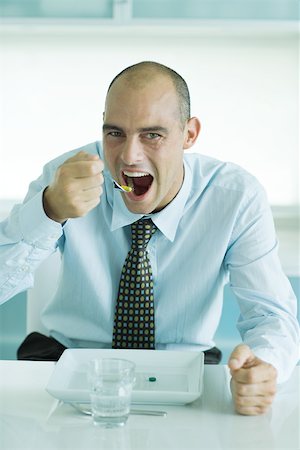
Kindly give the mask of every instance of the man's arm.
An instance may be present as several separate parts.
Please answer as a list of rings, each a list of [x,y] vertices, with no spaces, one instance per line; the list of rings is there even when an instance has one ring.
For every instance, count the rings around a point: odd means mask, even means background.
[[[53,162],[45,166],[43,174],[39,179],[31,183],[28,193],[23,204],[16,205],[7,219],[0,223],[0,303],[4,302],[19,292],[25,290],[33,285],[33,275],[39,264],[54,252],[63,233],[62,223],[70,217],[77,217],[85,215],[99,203],[103,179],[102,174],[103,164],[97,155],[80,151],[69,159],[63,155]],[[68,155],[74,155],[73,151]]]
[[[278,245],[275,233],[272,215],[263,189],[258,185],[245,197],[235,224],[225,260],[225,265],[229,271],[230,279],[230,285],[237,299],[240,309],[240,314],[237,325],[245,346],[237,347],[231,356],[229,363],[232,375],[232,388],[233,396],[237,410],[242,413],[257,414],[264,411],[267,407],[267,403],[273,399],[274,383],[281,383],[288,379],[299,358],[299,326],[296,315],[297,301],[289,282],[282,270],[277,251]]]
[[[256,357],[247,345],[242,344],[236,347],[233,351],[229,359],[228,364],[232,376],[231,383],[231,389],[236,411],[241,414],[246,415],[256,415],[264,413],[268,410],[273,401],[276,391],[277,370],[271,364],[267,363]]]

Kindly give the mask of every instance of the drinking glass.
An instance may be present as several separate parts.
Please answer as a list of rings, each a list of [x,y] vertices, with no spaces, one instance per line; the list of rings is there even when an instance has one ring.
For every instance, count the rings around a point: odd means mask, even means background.
[[[100,359],[93,359],[89,364],[88,377],[90,392],[91,408],[94,424],[99,426],[110,427],[119,427],[125,425],[129,416],[132,391],[135,379],[135,365],[132,361],[116,358],[102,358]]]

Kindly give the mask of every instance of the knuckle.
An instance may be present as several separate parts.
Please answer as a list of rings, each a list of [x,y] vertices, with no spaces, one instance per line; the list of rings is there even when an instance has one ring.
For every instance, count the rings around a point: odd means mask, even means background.
[[[90,174],[93,175],[97,175],[98,173],[98,166],[96,162],[91,162],[89,165]]]
[[[79,158],[85,155],[86,153],[85,154],[84,150],[81,150],[75,154],[73,158]]]
[[[101,168],[100,161],[92,161],[90,165],[91,174],[99,174],[100,171],[101,173]]]
[[[274,396],[275,396],[275,395],[277,391],[276,386],[274,385],[272,385],[270,386],[268,391],[269,395]]]
[[[69,195],[76,190],[76,186],[72,182],[68,182],[63,185],[63,190],[66,195]]]
[[[72,200],[71,198],[69,205],[73,215],[78,217],[83,215],[84,211],[84,209],[80,203],[74,198]]]
[[[235,401],[235,404],[237,408],[241,408],[245,406],[244,400],[239,396],[238,396]]]
[[[272,404],[273,400],[273,397],[267,396],[269,397],[265,397],[264,404],[268,406]]]
[[[247,386],[245,385],[239,384],[241,385],[238,385],[237,389],[237,393],[242,396],[246,395],[248,390]]]
[[[237,407],[245,407],[249,406],[249,400],[248,398],[244,396],[236,395],[234,400]]]
[[[93,197],[92,195],[91,200],[97,201],[101,195],[102,194],[102,190],[101,186],[97,186],[93,191]]]
[[[266,410],[266,408],[264,406],[260,405],[256,405],[253,409],[253,415],[258,415],[263,414]]]
[[[256,381],[256,373],[255,368],[251,368],[248,370],[247,379],[248,383],[250,384],[254,384]]]
[[[93,167],[93,163],[89,161],[84,161],[83,165],[82,166],[82,170],[84,170],[84,176],[86,177],[90,177],[95,175],[96,173],[94,171]]]
[[[58,176],[64,178],[67,176],[68,176],[68,171],[69,173],[68,167],[66,163],[62,164],[59,168],[58,166],[57,172]]]
[[[257,406],[258,414],[263,414],[268,411],[269,407],[269,405],[260,405],[258,408]]]
[[[236,409],[237,412],[242,415],[253,415],[253,409],[248,407],[241,406],[237,406]]]
[[[73,185],[73,183],[68,183],[63,186],[63,195],[65,198],[65,199],[69,204],[70,205],[76,205],[77,201],[78,201],[76,195],[76,186]]]
[[[101,183],[102,185],[104,180],[102,174],[97,174],[96,178],[96,182],[101,185]]]
[[[277,370],[273,365],[269,364],[271,374],[274,379],[277,379]]]

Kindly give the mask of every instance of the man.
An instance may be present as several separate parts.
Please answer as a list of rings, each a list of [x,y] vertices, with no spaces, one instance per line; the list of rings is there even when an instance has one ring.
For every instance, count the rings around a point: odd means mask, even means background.
[[[257,180],[238,166],[195,154],[184,154],[193,146],[200,132],[199,119],[190,116],[189,93],[185,82],[177,73],[162,65],[151,62],[144,62],[127,68],[114,79],[108,90],[103,118],[103,150],[98,142],[64,155],[46,165],[42,176],[31,184],[23,205],[17,205],[1,229],[1,301],[6,300],[19,291],[32,285],[32,275],[38,264],[58,247],[62,254],[62,272],[56,296],[43,313],[44,324],[49,329],[53,345],[60,345],[60,352],[66,347],[121,347],[139,348],[140,333],[146,329],[148,334],[142,348],[208,350],[214,346],[213,337],[221,315],[223,287],[228,278],[239,303],[241,314],[238,326],[244,342],[233,350],[228,363],[232,377],[231,388],[236,409],[240,414],[253,415],[264,413],[273,401],[277,381],[282,382],[288,378],[298,358],[299,327],[296,318],[296,301],[289,284],[280,267],[272,218],[264,192]],[[144,275],[148,300],[146,317],[139,304],[144,301],[131,272]],[[138,233],[145,223],[149,230],[147,243],[141,240],[138,250],[131,248],[131,228]],[[118,192],[112,180],[127,187],[127,192]],[[142,260],[134,259],[140,252]]]

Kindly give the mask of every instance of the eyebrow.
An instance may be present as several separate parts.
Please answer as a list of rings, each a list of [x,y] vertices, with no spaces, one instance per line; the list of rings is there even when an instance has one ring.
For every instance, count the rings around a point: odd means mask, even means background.
[[[103,131],[111,130],[111,129],[119,131],[122,131],[123,133],[123,129],[115,125],[111,124],[103,124],[103,128],[102,126]]]
[[[168,129],[164,127],[158,126],[149,126],[151,127],[146,127],[140,128],[136,131],[141,132],[152,132],[159,131],[157,132],[167,133],[168,131]]]
[[[164,127],[160,126],[150,126],[148,127],[142,127],[137,129],[138,132],[157,132],[168,133],[168,129]],[[104,124],[103,127],[103,131],[114,130],[122,132],[124,132],[124,130],[120,127],[116,125],[112,124]]]

